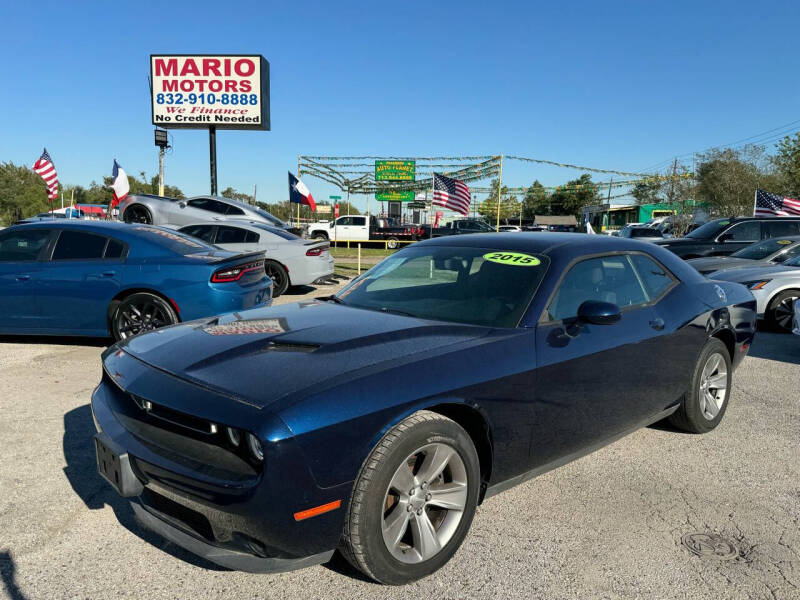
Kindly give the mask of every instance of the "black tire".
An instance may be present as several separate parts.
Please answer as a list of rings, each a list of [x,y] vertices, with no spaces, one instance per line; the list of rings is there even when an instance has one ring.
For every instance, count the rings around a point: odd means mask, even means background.
[[[800,290],[791,289],[785,290],[777,294],[771,299],[765,312],[766,321],[775,330],[785,332],[792,332],[792,324],[794,304],[800,297]]]
[[[387,239],[387,248],[393,250],[398,248],[400,244],[398,238],[394,236],[392,236]]]
[[[285,268],[280,263],[269,260],[265,262],[265,269],[266,273],[273,281],[272,297],[276,298],[286,292],[290,284],[289,275]]]
[[[148,208],[140,204],[133,204],[127,208],[123,214],[123,220],[125,223],[152,224],[153,220],[152,215]]]
[[[112,311],[111,326],[111,332],[115,340],[121,340],[138,334],[174,324],[179,322],[177,313],[169,303],[160,297],[146,292],[138,292],[130,295],[121,300]]]
[[[696,366],[691,379],[689,390],[683,395],[679,408],[667,419],[672,425],[682,430],[693,433],[705,433],[714,429],[721,421],[726,411],[730,399],[732,378],[731,359],[727,346],[720,340],[716,338],[710,338],[700,353]],[[724,366],[725,371],[724,376],[725,390],[724,397],[720,400],[715,412],[707,410],[704,383],[708,384],[703,373],[713,357],[719,357],[721,361],[720,366]],[[719,388],[712,387],[707,391],[711,395],[718,396]],[[717,376],[722,378],[721,371],[717,370]],[[713,370],[709,375],[714,376]]]
[[[340,550],[350,563],[367,576],[382,584],[401,585],[429,575],[444,565],[455,553],[467,534],[477,506],[480,474],[479,460],[473,442],[464,429],[450,419],[429,411],[419,411],[392,428],[381,440],[366,459],[356,480],[345,522]],[[393,506],[388,506],[393,483],[402,466],[416,464],[417,471],[411,466],[411,473],[420,474],[427,464],[427,457],[417,461],[415,453],[431,447],[455,451],[452,455],[460,470],[459,479],[467,479],[458,484],[466,490],[463,510],[452,511],[460,520],[450,522],[447,541],[427,559],[412,564],[399,560],[393,555],[384,539],[384,526],[394,510],[405,516],[404,505],[407,510],[405,533],[414,545],[415,525],[423,529],[423,521],[434,528],[434,535],[438,536],[445,528],[451,511],[438,509],[434,500],[428,505],[431,495],[414,500],[424,503],[417,513],[413,506],[396,501]],[[428,486],[420,482],[409,491],[435,492],[440,486],[453,485],[456,477],[448,475],[449,461],[441,474]],[[396,551],[402,544],[399,538]],[[438,525],[432,525],[438,519]]]
[[[322,232],[316,232],[312,235],[312,239],[317,240],[326,241],[329,239],[328,235]]]

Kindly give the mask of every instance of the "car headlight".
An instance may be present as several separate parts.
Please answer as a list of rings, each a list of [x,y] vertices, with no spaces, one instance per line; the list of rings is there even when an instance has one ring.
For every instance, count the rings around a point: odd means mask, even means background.
[[[759,290],[763,288],[767,284],[772,280],[757,280],[759,281],[744,282],[744,285],[748,287],[748,289],[753,290]]]
[[[260,442],[256,436],[250,433],[247,436],[248,446],[253,457],[259,461],[263,461],[264,456],[262,447]]]

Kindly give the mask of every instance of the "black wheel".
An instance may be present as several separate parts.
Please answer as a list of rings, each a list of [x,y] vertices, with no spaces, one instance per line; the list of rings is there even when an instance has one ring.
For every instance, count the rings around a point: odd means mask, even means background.
[[[322,232],[317,232],[313,234],[312,239],[317,240],[326,241],[329,239],[327,235],[328,234],[326,234]]]
[[[343,531],[341,551],[352,564],[366,575],[381,583],[399,585],[425,577],[443,566],[456,552],[469,530],[477,504],[480,474],[477,452],[468,434],[453,420],[429,411],[420,411],[409,417],[389,431],[373,450],[363,465],[355,484]]]
[[[731,389],[732,376],[731,361],[728,350],[724,343],[716,338],[710,338],[701,352],[691,380],[690,387],[684,396],[677,411],[668,418],[669,422],[677,428],[694,433],[703,433],[713,430],[721,421],[727,408]]]
[[[800,290],[791,289],[779,293],[772,298],[765,313],[766,320],[774,328],[781,331],[791,332],[794,312],[794,304],[800,297]]]
[[[265,261],[265,270],[267,275],[272,279],[273,283],[272,297],[275,298],[284,293],[289,288],[289,278],[288,273],[282,265],[274,261]]]
[[[176,312],[166,301],[155,295],[143,292],[133,294],[123,299],[114,309],[111,323],[113,337],[117,340],[125,339],[141,333],[177,323],[178,319]]]
[[[393,237],[389,237],[387,241],[387,245],[388,249],[397,249],[399,246],[399,241],[397,237],[391,236]]]
[[[148,209],[144,206],[139,204],[134,204],[126,209],[123,215],[123,221],[127,223],[131,223],[152,224],[153,222],[152,215]]]

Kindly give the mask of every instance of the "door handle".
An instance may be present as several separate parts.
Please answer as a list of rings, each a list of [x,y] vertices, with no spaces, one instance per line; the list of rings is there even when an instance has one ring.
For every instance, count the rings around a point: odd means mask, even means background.
[[[22,282],[30,280],[30,275],[18,275],[16,278],[16,280]]]
[[[650,326],[655,330],[659,331],[663,330],[665,326],[665,322],[660,318],[655,318],[649,322]]]

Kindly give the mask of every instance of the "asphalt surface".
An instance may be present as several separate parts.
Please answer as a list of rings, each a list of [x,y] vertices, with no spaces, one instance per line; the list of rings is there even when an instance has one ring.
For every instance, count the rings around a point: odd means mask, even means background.
[[[488,500],[478,511],[469,536],[452,561],[433,576],[402,588],[381,587],[366,580],[339,558],[328,564],[286,574],[255,575],[218,569],[138,527],[128,506],[95,472],[89,397],[100,376],[99,359],[105,340],[0,339],[0,598],[20,599],[59,598],[478,598],[800,598],[800,337],[760,332],[749,356],[735,375],[731,403],[722,424],[705,436],[688,435],[662,427],[646,428],[593,454]],[[727,561],[697,557],[680,544],[683,535],[696,532],[721,534],[737,546],[737,558]],[[304,297],[301,290],[280,300],[286,302]],[[315,290],[313,296],[332,292],[331,288]]]

